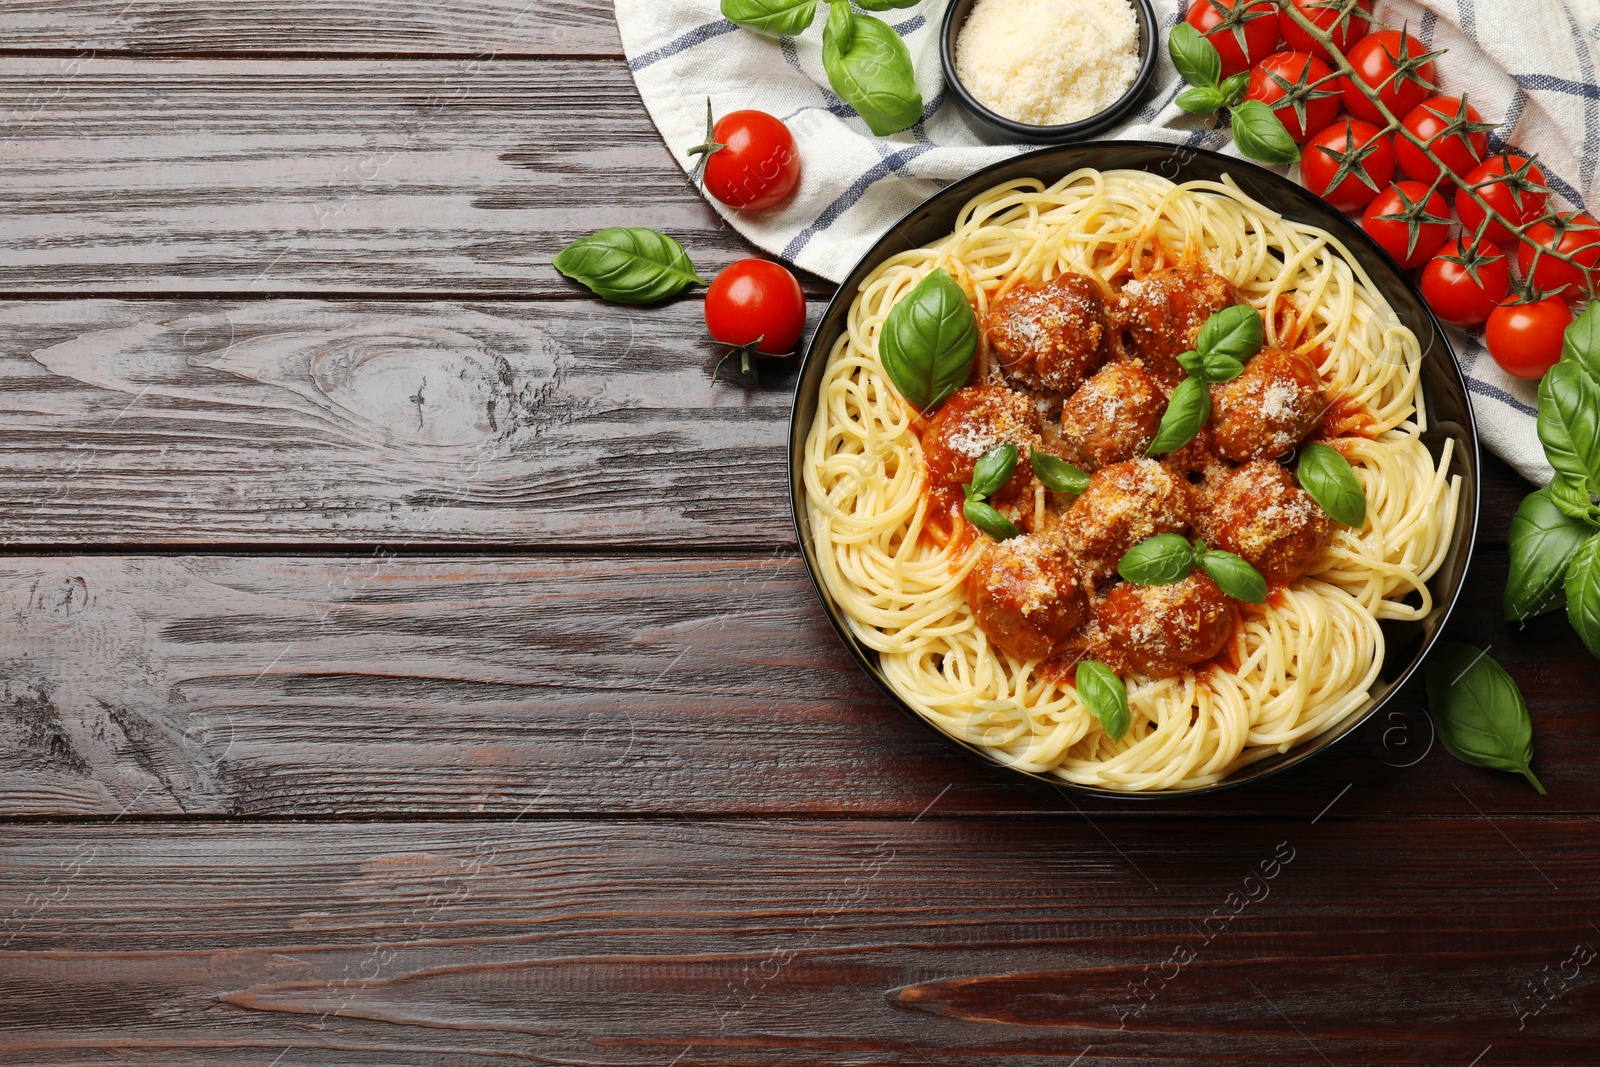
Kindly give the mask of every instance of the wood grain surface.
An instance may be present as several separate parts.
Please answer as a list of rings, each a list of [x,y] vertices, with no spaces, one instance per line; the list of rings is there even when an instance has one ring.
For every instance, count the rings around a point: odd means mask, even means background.
[[[978,764],[893,708],[849,658],[810,589],[789,524],[784,452],[793,366],[766,365],[760,381],[714,384],[698,294],[644,310],[603,305],[552,271],[550,257],[573,238],[611,224],[652,226],[679,237],[704,275],[753,252],[691,189],[640,105],[604,0],[10,0],[0,8],[0,801],[0,1064],[55,1064],[831,1066],[1600,1064],[1600,759],[1594,662],[1558,615],[1514,627],[1499,620],[1506,524],[1527,486],[1487,459],[1478,552],[1450,634],[1488,649],[1514,675],[1532,707],[1541,798],[1517,777],[1459,764],[1434,743],[1413,685],[1398,708],[1299,768],[1239,791],[1159,803],[1074,798]],[[830,286],[807,276],[814,323]]]
[[[942,819],[937,804],[920,821],[668,820],[606,824],[561,820],[465,825],[92,826],[0,832],[0,915],[10,915],[0,951],[0,1009],[13,1055],[36,1063],[198,1062],[297,1063],[822,1064],[1464,1064],[1492,1049],[1479,1063],[1590,1065],[1600,1040],[1599,964],[1573,962],[1575,946],[1600,944],[1583,914],[1599,876],[1591,822],[1503,820],[1513,847],[1482,820],[1138,822],[1098,833],[1076,818]]]

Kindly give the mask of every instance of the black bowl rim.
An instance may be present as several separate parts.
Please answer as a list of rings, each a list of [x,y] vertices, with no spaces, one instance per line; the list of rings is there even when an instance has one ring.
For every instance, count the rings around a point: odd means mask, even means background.
[[[1122,96],[1102,110],[1075,122],[1055,125],[1033,125],[1002,116],[985,106],[970,93],[958,76],[954,55],[954,40],[959,28],[954,25],[956,13],[962,5],[958,0],[952,0],[947,6],[941,22],[940,48],[941,64],[946,84],[962,106],[979,116],[987,124],[1023,142],[1060,144],[1093,135],[1123,117],[1138,103],[1153,77],[1157,64],[1157,46],[1161,33],[1151,0],[1129,0],[1139,19],[1143,36],[1139,69],[1133,81]]]
[[[1440,344],[1464,399],[1462,433],[1467,445],[1455,461],[1461,464],[1471,507],[1457,513],[1457,537],[1461,542],[1459,578],[1445,597],[1435,599],[1437,621],[1407,665],[1393,679],[1387,692],[1363,713],[1338,727],[1338,735],[1317,745],[1314,737],[1297,755],[1292,748],[1287,759],[1253,773],[1254,764],[1214,784],[1187,789],[1127,791],[1084,785],[1005,764],[981,747],[946,733],[916,711],[892,688],[839,617],[841,613],[822,584],[813,561],[802,503],[805,488],[797,476],[797,454],[811,428],[799,426],[800,401],[813,360],[828,358],[819,343],[821,325],[833,315],[838,304],[852,302],[860,282],[872,268],[863,269],[892,234],[938,199],[969,199],[994,172],[1059,152],[1117,151],[1121,149],[1183,151],[1260,178],[1290,198],[1331,210],[1325,202],[1289,179],[1250,162],[1196,147],[1160,141],[1118,139],[1043,146],[991,164],[933,193],[888,227],[860,259],[826,306],[797,369],[786,452],[792,521],[810,582],[833,629],[858,665],[900,711],[948,744],[953,745],[986,766],[1021,779],[1074,794],[1114,800],[1156,802],[1209,795],[1264,781],[1299,765],[1349,737],[1387,705],[1402,698],[1401,691],[1418,670],[1447,625],[1459,601],[1474,556],[1481,509],[1481,451],[1479,435],[1464,372],[1441,323],[1394,259],[1345,215],[1345,233],[1334,232],[1342,243],[1359,245],[1392,267],[1395,275],[1410,290]],[[1115,162],[1096,169],[1117,169]]]

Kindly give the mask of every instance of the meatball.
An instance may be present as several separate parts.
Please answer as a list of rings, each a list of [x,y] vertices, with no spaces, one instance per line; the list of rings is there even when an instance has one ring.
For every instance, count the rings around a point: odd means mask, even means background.
[[[1124,284],[1110,317],[1110,324],[1127,358],[1138,358],[1159,383],[1169,388],[1186,376],[1175,357],[1193,348],[1201,327],[1209,317],[1224,308],[1240,303],[1237,290],[1227,279],[1202,267],[1176,267],[1156,270]]]
[[[1103,292],[1098,281],[1081,274],[1064,273],[1042,286],[1019,285],[995,303],[984,321],[984,337],[1006,373],[1027,386],[1069,395],[1102,363],[1107,322]]]
[[[1186,476],[1189,482],[1203,485],[1206,481],[1228,474],[1234,468],[1217,454],[1210,425],[1201,427],[1196,436],[1187,443],[1161,457],[1161,462],[1170,468]]]
[[[1144,586],[1122,581],[1096,607],[1096,618],[1106,643],[1129,670],[1155,678],[1167,677],[1218,654],[1232,635],[1237,621],[1236,607],[1209,577],[1197,570],[1180,582],[1162,586]]]
[[[1141,456],[1154,438],[1168,402],[1146,371],[1131,363],[1113,363],[1100,370],[1064,403],[1061,423],[1063,440],[1078,463],[1093,469]]]
[[[1332,538],[1333,523],[1309,494],[1296,485],[1290,472],[1274,462],[1256,459],[1207,484],[1194,518],[1197,533],[1212,547],[1232,552],[1250,562],[1272,585],[1285,585],[1304,575],[1317,562]]]
[[[1225,458],[1238,462],[1277,457],[1292,448],[1317,425],[1328,404],[1316,364],[1309,355],[1276,349],[1264,349],[1246,365],[1244,372],[1234,380],[1212,387],[1213,434],[1217,451]]]
[[[1093,474],[1087,488],[1063,517],[1057,530],[1082,559],[1084,572],[1090,581],[1100,582],[1114,575],[1123,555],[1136,544],[1157,533],[1182,532],[1187,528],[1189,506],[1187,481],[1161,464],[1149,459],[1138,459],[1105,466]]]
[[[1076,558],[1061,539],[1047,534],[1031,534],[988,545],[966,580],[967,599],[977,623],[995,646],[1022,660],[1039,660],[1049,657],[1082,622],[1087,609]]]
[[[1007,443],[1016,444],[1021,456],[1011,479],[990,499],[1001,502],[1013,500],[1030,493],[1033,477],[1028,458],[1030,448],[1043,448],[1038,413],[1027,397],[998,385],[967,386],[953,394],[931,421],[923,436],[924,455],[933,480],[957,486],[971,481],[976,463],[996,446]]]

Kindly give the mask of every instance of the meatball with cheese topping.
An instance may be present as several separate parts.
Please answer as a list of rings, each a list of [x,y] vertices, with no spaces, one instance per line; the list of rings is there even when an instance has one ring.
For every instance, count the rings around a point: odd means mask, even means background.
[[[1019,461],[1010,480],[989,499],[998,502],[1012,501],[1029,493],[1034,479],[1028,459],[1030,448],[1043,448],[1039,415],[1031,402],[1024,396],[1001,386],[981,385],[962,388],[951,395],[927,427],[922,439],[925,458],[932,480],[955,486],[970,482],[977,462],[996,446],[1008,443],[1018,446]]]
[[[1103,639],[1129,670],[1152,677],[1166,677],[1219,654],[1231,636],[1237,621],[1237,609],[1210,577],[1196,570],[1180,582],[1159,586],[1143,586],[1128,582],[1119,583],[1096,607],[1095,614]]]
[[[1097,372],[1064,403],[1061,421],[1062,439],[1075,460],[1087,468],[1094,469],[1141,456],[1154,438],[1168,402],[1149,375],[1138,366],[1130,363],[1113,363]]]
[[[1084,275],[1067,272],[1040,286],[1018,285],[994,304],[984,322],[984,337],[1006,374],[1031,388],[1070,394],[1102,363],[1107,324],[1104,295],[1100,283]]]
[[[1307,354],[1268,348],[1256,355],[1237,378],[1211,388],[1213,437],[1218,454],[1236,462],[1273,458],[1290,450],[1316,426],[1328,406],[1317,365]]]
[[[1194,347],[1199,331],[1209,317],[1222,309],[1241,302],[1233,284],[1218,274],[1201,267],[1187,266],[1155,270],[1125,283],[1110,314],[1111,329],[1120,339],[1124,358],[1138,358],[1159,383],[1169,388],[1187,376],[1175,358]]]
[[[1303,576],[1321,558],[1332,537],[1335,526],[1319,505],[1297,485],[1288,470],[1271,461],[1255,460],[1207,484],[1203,504],[1194,519],[1197,534],[1211,546],[1231,552],[1249,561],[1272,585],[1285,585]]]
[[[988,545],[966,580],[966,596],[977,623],[992,644],[1020,660],[1040,660],[1051,656],[1085,618],[1087,600],[1081,584],[1076,556],[1062,540],[1049,534],[1029,534]]]
[[[1146,459],[1136,459],[1106,466],[1093,474],[1086,490],[1066,512],[1056,530],[1081,556],[1086,577],[1097,583],[1114,575],[1123,555],[1132,547],[1154,534],[1185,531],[1189,517],[1188,482],[1161,463]]]

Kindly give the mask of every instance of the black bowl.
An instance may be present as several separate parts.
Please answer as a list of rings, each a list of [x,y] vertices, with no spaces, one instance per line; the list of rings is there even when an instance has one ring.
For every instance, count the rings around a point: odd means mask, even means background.
[[[946,10],[941,31],[941,60],[945,82],[963,120],[981,139],[993,143],[1024,143],[1063,144],[1081,141],[1104,130],[1124,118],[1140,101],[1154,74],[1159,36],[1155,14],[1149,0],[1130,0],[1139,28],[1140,67],[1129,89],[1114,103],[1100,112],[1073,123],[1044,126],[1024,123],[999,115],[979,102],[961,82],[957,74],[954,56],[957,38],[976,0],[952,0]]]
[[[1347,218],[1304,189],[1263,168],[1207,151],[1154,142],[1110,141],[1042,149],[993,165],[936,193],[888,230],[845,280],[824,313],[809,344],[799,374],[789,445],[791,499],[798,537],[813,583],[836,630],[855,658],[901,710],[949,741],[993,766],[1082,794],[1128,799],[1199,795],[1261,779],[1301,762],[1352,732],[1383,706],[1420,665],[1455,605],[1470,559],[1478,519],[1479,459],[1476,429],[1462,373],[1441,326],[1392,259]],[[1423,347],[1422,384],[1430,421],[1423,438],[1437,459],[1446,440],[1455,441],[1451,471],[1463,479],[1457,523],[1445,561],[1428,584],[1434,599],[1433,611],[1420,621],[1384,621],[1385,658],[1368,702],[1337,727],[1286,752],[1266,757],[1213,785],[1191,789],[1130,792],[1078,785],[1004,765],[982,748],[944,733],[908,706],[886,682],[875,652],[858,642],[819,577],[806,511],[803,470],[805,440],[816,412],[820,381],[831,349],[845,327],[848,310],[862,280],[887,258],[949,235],[961,205],[986,188],[1019,177],[1035,177],[1050,183],[1082,167],[1146,170],[1176,181],[1219,180],[1226,173],[1250,197],[1292,219],[1321,227],[1338,238],[1387,298],[1402,322],[1415,332]]]

